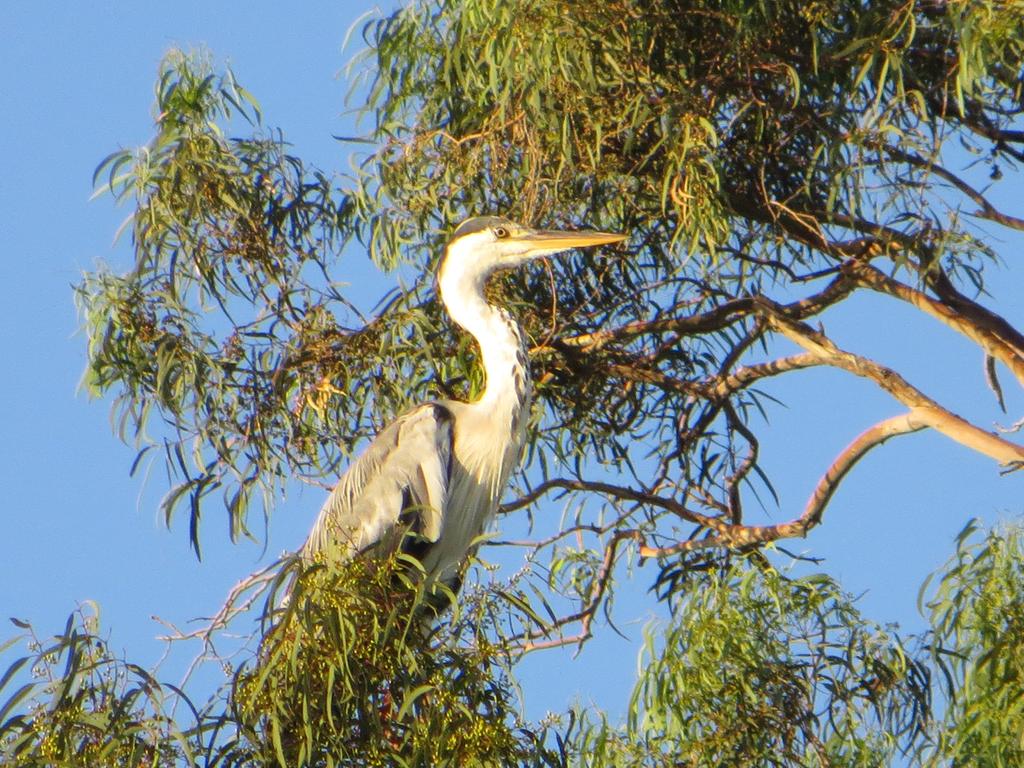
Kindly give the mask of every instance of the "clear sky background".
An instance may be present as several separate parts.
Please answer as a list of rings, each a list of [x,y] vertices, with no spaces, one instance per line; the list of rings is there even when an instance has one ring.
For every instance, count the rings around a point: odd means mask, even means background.
[[[152,135],[153,86],[159,60],[169,47],[207,47],[260,101],[267,125],[281,127],[299,155],[327,170],[346,171],[348,151],[330,137],[355,132],[345,104],[344,66],[357,48],[341,51],[346,32],[356,18],[376,6],[365,1],[284,3],[8,2],[0,10],[0,140],[0,286],[0,480],[3,492],[0,561],[0,621],[11,615],[32,621],[41,633],[61,631],[67,614],[83,601],[96,600],[113,647],[142,665],[155,662],[164,648],[153,638],[164,631],[152,615],[180,624],[216,610],[230,586],[282,551],[300,545],[324,497],[318,490],[295,488],[273,514],[267,551],[253,543],[229,544],[225,522],[212,506],[205,525],[204,562],[198,563],[188,547],[185,524],[167,532],[156,509],[167,483],[158,471],[147,482],[127,474],[135,452],[111,435],[108,402],[90,402],[77,391],[86,357],[70,287],[100,260],[124,268],[130,256],[126,241],[113,245],[113,234],[128,212],[104,198],[89,203],[91,175],[99,160],[118,147],[143,145]],[[819,529],[790,548],[827,559],[822,568],[840,579],[869,616],[914,632],[923,626],[915,606],[919,584],[952,553],[952,539],[972,515],[990,522],[1018,517],[1024,510],[1024,472],[1001,478],[994,463],[936,434],[918,432],[875,450],[843,484]],[[934,322],[883,297],[867,296],[847,302],[825,317],[827,329],[840,345],[898,368],[913,385],[980,425],[1009,424],[1024,415],[1024,399],[1007,374],[1003,376],[1010,413],[1001,415],[985,385],[979,349]],[[788,404],[772,411],[762,455],[783,502],[765,516],[776,521],[796,516],[821,473],[841,448],[872,423],[902,410],[886,394],[841,372],[820,370],[788,377],[765,388]],[[536,654],[521,664],[520,674],[531,716],[562,709],[575,697],[622,711],[623,693],[634,678],[641,627],[654,611],[644,592],[655,574],[648,567],[617,605],[631,643],[606,630],[576,660],[567,652]],[[1006,264],[991,271],[989,306],[1024,327],[1024,239],[1000,231],[997,242]],[[341,262],[334,279],[388,288],[396,277],[376,274],[358,254]],[[1024,182],[1012,178],[992,193],[994,201],[1020,216],[1024,207]],[[16,631],[9,623],[0,641]]]

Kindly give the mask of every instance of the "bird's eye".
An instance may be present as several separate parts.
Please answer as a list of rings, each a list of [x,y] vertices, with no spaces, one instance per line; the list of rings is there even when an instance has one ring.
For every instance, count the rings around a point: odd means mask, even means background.
[[[509,236],[509,232],[507,228],[499,226],[494,228],[493,231],[494,236],[498,239],[504,239]]]

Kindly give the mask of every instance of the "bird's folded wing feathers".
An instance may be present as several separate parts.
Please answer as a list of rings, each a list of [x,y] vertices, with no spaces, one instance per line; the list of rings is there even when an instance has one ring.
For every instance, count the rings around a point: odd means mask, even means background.
[[[396,545],[407,530],[430,542],[436,541],[440,535],[452,467],[453,447],[453,415],[445,406],[439,403],[427,403],[404,414],[379,433],[341,478],[324,505],[302,552],[303,557],[311,562],[320,551],[332,559],[346,559],[385,540],[392,533],[397,534]]]

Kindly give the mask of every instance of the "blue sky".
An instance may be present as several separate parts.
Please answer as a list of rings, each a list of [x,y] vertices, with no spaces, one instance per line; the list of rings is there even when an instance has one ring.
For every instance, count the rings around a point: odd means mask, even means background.
[[[144,144],[151,135],[152,90],[158,61],[170,46],[207,47],[218,62],[229,61],[240,80],[259,100],[268,124],[281,127],[299,154],[326,169],[346,170],[346,152],[330,137],[354,132],[344,101],[345,34],[354,19],[374,6],[364,2],[249,3],[244,6],[193,2],[166,4],[97,2],[85,4],[11,2],[0,11],[0,96],[3,104],[0,197],[4,299],[0,306],[0,404],[4,439],[0,441],[4,536],[0,543],[0,615],[30,619],[42,633],[61,630],[66,615],[84,600],[96,600],[113,645],[141,664],[155,661],[163,647],[152,638],[164,631],[150,616],[180,623],[214,611],[231,585],[277,553],[300,544],[323,498],[315,488],[293,493],[274,513],[267,556],[258,544],[229,545],[225,525],[212,511],[206,526],[205,560],[199,564],[189,549],[184,525],[167,532],[156,511],[165,484],[157,471],[147,482],[127,476],[134,451],[111,435],[107,402],[90,402],[76,390],[84,367],[84,338],[79,332],[70,286],[99,260],[125,266],[129,255],[125,243],[112,244],[113,234],[127,213],[105,198],[89,202],[91,173],[100,159],[118,147]],[[818,531],[791,548],[826,558],[824,569],[840,578],[872,618],[919,630],[915,602],[920,581],[952,552],[952,538],[972,515],[992,522],[1021,515],[1024,474],[1001,477],[992,462],[934,434],[920,433],[893,441],[869,455],[842,486]],[[828,330],[840,345],[896,367],[925,392],[983,425],[1012,422],[1024,413],[1024,399],[1005,374],[1009,416],[999,414],[985,385],[980,352],[944,327],[883,297],[865,295],[824,317]],[[765,387],[788,404],[772,412],[762,455],[782,497],[782,508],[766,515],[777,520],[796,515],[828,462],[863,429],[901,409],[872,385],[837,371],[813,370]],[[634,676],[637,645],[606,632],[574,662],[568,653],[537,654],[519,668],[531,714],[562,708],[575,696],[621,709],[621,693]],[[1007,264],[993,277],[988,305],[1024,327],[1024,271],[1019,267],[1024,239],[998,232],[998,246]],[[648,569],[620,603],[619,615],[635,641],[652,609],[642,594],[654,572]],[[351,258],[336,279],[389,287],[396,277],[374,273],[360,258]],[[1020,216],[1024,186],[1013,179],[993,196]]]

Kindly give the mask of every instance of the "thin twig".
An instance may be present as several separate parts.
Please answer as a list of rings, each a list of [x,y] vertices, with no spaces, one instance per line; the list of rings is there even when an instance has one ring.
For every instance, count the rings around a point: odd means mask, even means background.
[[[592,622],[608,588],[616,560],[618,547],[623,541],[630,540],[643,542],[643,534],[638,530],[628,529],[615,532],[606,546],[601,566],[595,578],[587,601],[580,611],[563,617],[541,629],[531,631],[511,640],[515,642],[519,640],[526,640],[520,648],[524,654],[536,650],[573,645],[582,646],[592,635]],[[552,631],[576,622],[581,625],[578,633],[569,637],[560,637],[541,640],[542,637],[549,637]]]

